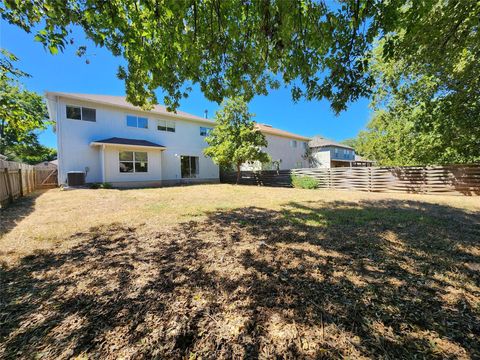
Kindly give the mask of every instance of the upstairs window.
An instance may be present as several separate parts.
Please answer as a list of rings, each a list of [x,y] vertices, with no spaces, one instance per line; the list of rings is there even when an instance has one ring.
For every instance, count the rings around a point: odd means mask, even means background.
[[[200,127],[200,136],[208,136],[213,129],[211,128],[204,127]]]
[[[132,127],[148,129],[148,118],[131,115],[127,115],[126,120],[126,122],[127,126]]]
[[[171,120],[157,120],[157,129],[160,131],[175,132],[175,121]]]
[[[88,108],[84,107],[67,105],[66,108],[66,115],[67,119],[78,120],[94,122],[96,122],[96,109]]]
[[[295,140],[291,140],[290,144],[292,148],[297,148],[297,141]]]

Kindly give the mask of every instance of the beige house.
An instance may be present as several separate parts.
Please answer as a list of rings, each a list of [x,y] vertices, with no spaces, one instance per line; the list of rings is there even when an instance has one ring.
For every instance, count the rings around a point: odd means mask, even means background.
[[[307,156],[308,142],[310,138],[275,128],[270,125],[258,123],[254,126],[264,134],[268,143],[267,147],[263,149],[270,157],[272,161],[268,164],[262,164],[258,161],[250,163],[246,163],[241,166],[241,170],[285,170],[297,168],[305,168],[309,166],[309,164]]]

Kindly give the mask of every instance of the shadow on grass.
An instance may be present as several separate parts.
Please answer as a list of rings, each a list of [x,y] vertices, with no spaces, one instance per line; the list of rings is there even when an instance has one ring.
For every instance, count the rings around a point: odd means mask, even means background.
[[[1,299],[0,306],[0,356],[6,358],[64,358],[84,354],[94,357],[165,358],[201,357],[206,358],[288,358],[389,357],[474,358],[480,356],[480,299],[479,216],[453,208],[416,202],[378,201],[359,203],[288,203],[278,211],[250,207],[209,213],[205,220],[185,223],[160,233],[118,224],[99,227],[75,235],[80,244],[65,252],[42,253],[24,258],[20,264],[0,270]]]
[[[11,231],[21,221],[31,213],[33,212],[36,200],[40,196],[47,190],[38,190],[36,191],[16,200],[12,203],[3,208],[0,208],[0,236],[4,235]]]

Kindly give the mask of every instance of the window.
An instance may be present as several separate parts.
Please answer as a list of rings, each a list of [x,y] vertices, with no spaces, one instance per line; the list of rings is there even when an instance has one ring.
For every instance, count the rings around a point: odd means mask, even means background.
[[[339,153],[338,148],[335,148],[334,150],[335,156],[338,156],[338,151]]]
[[[147,152],[120,151],[119,154],[119,171],[122,173],[135,173],[148,172],[148,156]]]
[[[208,136],[212,130],[212,128],[202,127],[200,127],[200,136]]]
[[[290,143],[292,148],[296,148],[297,146],[297,141],[295,140],[291,140],[291,142]]]
[[[148,118],[131,115],[127,115],[126,120],[127,126],[131,127],[142,128],[148,129]]]
[[[157,129],[160,131],[175,132],[175,121],[169,120],[157,120]]]
[[[303,146],[303,149],[306,150],[307,150],[308,147],[308,143],[306,142],[302,142]]]
[[[198,176],[199,172],[199,159],[198,157],[188,156],[181,156],[181,177],[184,178],[195,178]]]
[[[301,162],[296,162],[296,168],[302,168],[303,167],[303,163],[300,161]]]
[[[66,108],[66,113],[67,119],[88,121],[93,122],[97,121],[96,120],[96,109],[89,108],[76,106],[67,105]]]

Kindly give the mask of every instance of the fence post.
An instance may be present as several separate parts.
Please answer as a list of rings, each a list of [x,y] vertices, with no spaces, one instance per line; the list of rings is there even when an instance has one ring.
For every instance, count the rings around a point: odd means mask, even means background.
[[[372,190],[372,168],[370,167],[368,167],[368,192],[371,192]]]
[[[22,174],[22,170],[20,167],[18,171],[19,181],[20,197],[23,197],[24,196],[23,183]]]
[[[4,170],[5,175],[6,179],[7,191],[9,204],[13,202],[13,195],[11,183],[9,173],[9,169],[7,166]]]

